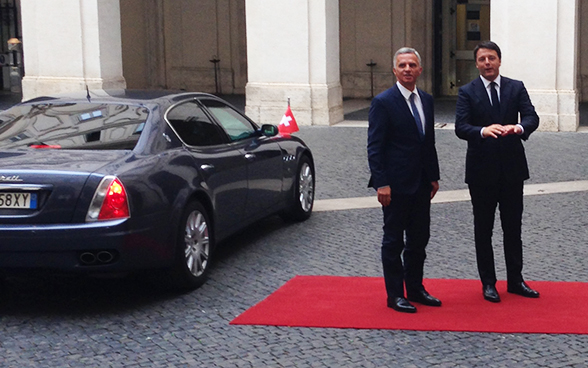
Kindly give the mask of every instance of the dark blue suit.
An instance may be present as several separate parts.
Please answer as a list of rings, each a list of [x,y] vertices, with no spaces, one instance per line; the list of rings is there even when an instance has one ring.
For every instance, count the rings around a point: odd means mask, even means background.
[[[439,180],[439,166],[435,147],[434,114],[433,97],[419,89],[418,91],[423,107],[426,124],[424,138],[419,131],[415,119],[397,85],[376,96],[372,101],[369,114],[368,143],[367,147],[369,164],[371,175],[369,186],[376,188],[390,186],[392,194],[390,206],[383,206],[384,220],[384,234],[382,244],[382,261],[388,298],[404,297],[404,282],[408,294],[422,290],[423,268],[426,255],[425,248],[429,239],[431,182]],[[401,255],[404,250],[404,264],[401,259]]]
[[[473,206],[477,263],[482,283],[486,285],[495,285],[496,278],[491,240],[493,229],[496,206],[499,205],[501,222],[504,235],[504,246],[508,283],[517,283],[522,281],[522,254],[521,223],[523,208],[523,181],[529,178],[529,171],[522,141],[527,139],[538,127],[539,119],[522,82],[501,76],[500,95],[500,116],[493,114],[489,97],[482,80],[478,78],[460,88],[456,107],[455,133],[458,137],[468,142],[465,179],[469,187]],[[524,130],[522,135],[513,134],[504,136],[481,138],[481,129],[492,124],[513,125],[520,123]]]

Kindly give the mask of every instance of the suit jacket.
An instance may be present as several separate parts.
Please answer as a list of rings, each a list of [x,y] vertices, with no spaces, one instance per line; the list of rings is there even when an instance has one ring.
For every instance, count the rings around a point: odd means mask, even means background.
[[[392,193],[405,194],[414,194],[423,180],[430,182],[439,180],[439,167],[435,143],[433,97],[421,90],[417,89],[419,95],[422,102],[426,123],[424,139],[420,134],[414,118],[396,83],[393,87],[377,95],[372,101],[369,113],[368,141],[367,150],[371,176],[368,186],[376,188],[390,186]]]
[[[522,141],[528,139],[529,135],[536,130],[539,124],[539,118],[531,102],[527,91],[522,82],[501,76],[500,97],[500,124],[507,125],[519,123],[519,114],[524,133],[520,135],[513,134],[495,139],[491,137],[482,138],[480,132],[483,127],[493,124],[492,115],[492,106],[483,82],[479,77],[459,89],[456,111],[455,133],[460,138],[468,141],[466,160],[466,170],[465,183],[478,185],[495,184],[500,180],[509,181],[523,181],[529,178],[529,171]]]

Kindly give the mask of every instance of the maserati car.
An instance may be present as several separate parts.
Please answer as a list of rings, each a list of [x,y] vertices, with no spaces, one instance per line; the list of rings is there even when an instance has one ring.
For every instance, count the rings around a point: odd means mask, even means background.
[[[300,222],[310,216],[313,208],[315,181],[313,156],[308,146],[298,137],[281,133],[275,125],[258,125],[225,100],[210,94],[185,92],[120,90],[116,91],[85,91],[79,94],[39,97],[19,104],[0,113],[0,271],[3,275],[33,270],[92,275],[116,275],[148,270],[161,270],[177,287],[194,289],[205,282],[216,245],[244,228],[273,215]]]

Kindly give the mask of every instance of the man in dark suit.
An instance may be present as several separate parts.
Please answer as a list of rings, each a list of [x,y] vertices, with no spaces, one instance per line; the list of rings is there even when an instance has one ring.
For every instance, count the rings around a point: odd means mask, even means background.
[[[495,287],[496,279],[492,244],[491,240],[496,210],[498,204],[504,239],[504,249],[507,272],[507,292],[533,298],[539,297],[539,293],[528,286],[522,277],[523,257],[521,234],[521,228],[523,208],[523,182],[530,177],[522,141],[527,139],[539,126],[539,119],[522,82],[499,75],[499,68],[501,64],[501,50],[495,43],[488,41],[479,44],[474,51],[476,66],[481,76],[459,89],[456,111],[455,131],[458,137],[468,141],[465,181],[468,185],[473,206],[475,241],[477,265],[483,288],[483,295],[486,300],[499,303],[500,297]]]
[[[429,239],[430,213],[430,202],[438,189],[439,169],[434,136],[434,109],[432,96],[415,87],[422,70],[420,57],[417,51],[411,48],[402,48],[395,53],[393,70],[398,82],[391,88],[379,94],[373,99],[370,107],[367,151],[371,175],[369,186],[376,188],[378,200],[382,205],[384,220],[383,228],[384,232],[381,251],[388,306],[400,312],[414,313],[417,309],[408,300],[431,306],[441,306],[441,301],[428,293],[423,286],[423,268],[426,255],[425,248]]]

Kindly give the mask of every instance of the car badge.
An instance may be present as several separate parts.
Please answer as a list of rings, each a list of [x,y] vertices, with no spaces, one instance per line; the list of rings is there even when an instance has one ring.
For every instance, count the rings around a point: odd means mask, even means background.
[[[16,175],[8,176],[0,175],[0,182],[21,182],[24,180],[19,177],[21,176]]]

